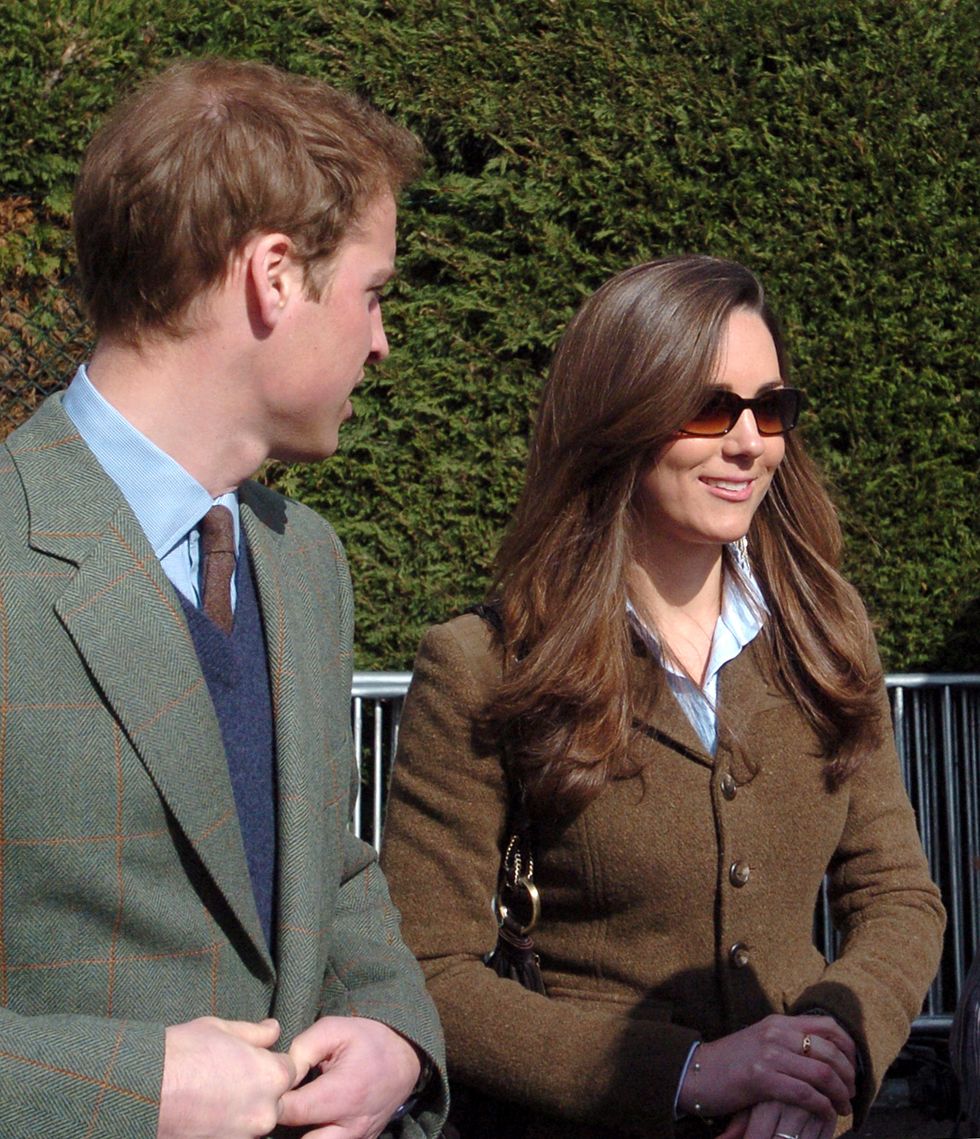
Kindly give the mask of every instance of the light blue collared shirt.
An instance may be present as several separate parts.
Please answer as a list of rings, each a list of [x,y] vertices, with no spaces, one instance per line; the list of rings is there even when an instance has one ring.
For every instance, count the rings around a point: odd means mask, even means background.
[[[656,635],[644,625],[631,605],[629,611],[635,627],[650,650],[663,663],[669,687],[707,751],[714,756],[717,746],[717,707],[718,679],[721,668],[736,657],[760,632],[767,611],[758,585],[746,565],[742,565],[738,576],[726,572],[723,582],[721,611],[714,630],[704,684],[700,686],[663,656]]]
[[[135,515],[169,580],[188,599],[200,608],[200,544],[199,523],[213,504],[228,506],[233,516],[236,550],[241,539],[237,492],[228,492],[215,500],[194,477],[125,419],[91,384],[84,363],[78,370],[62,400],[62,406],[101,466],[120,490]],[[232,579],[232,606],[236,602],[234,575]]]

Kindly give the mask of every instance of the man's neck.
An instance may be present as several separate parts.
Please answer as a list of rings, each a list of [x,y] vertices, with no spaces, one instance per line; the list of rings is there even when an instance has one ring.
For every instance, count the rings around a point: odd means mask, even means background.
[[[200,482],[215,497],[235,488],[265,461],[260,446],[249,446],[247,435],[236,414],[227,353],[219,353],[208,337],[193,335],[184,340],[158,339],[135,346],[115,341],[99,341],[87,368],[89,381],[124,418]]]

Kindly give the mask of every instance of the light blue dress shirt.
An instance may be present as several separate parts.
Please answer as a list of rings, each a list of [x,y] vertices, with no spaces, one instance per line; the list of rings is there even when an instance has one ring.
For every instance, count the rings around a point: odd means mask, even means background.
[[[169,580],[188,599],[200,608],[200,544],[199,523],[212,505],[224,505],[232,512],[236,549],[240,548],[240,526],[237,492],[229,492],[215,499],[194,477],[125,419],[92,385],[83,363],[63,397],[62,406],[108,476],[117,484],[135,515]],[[234,576],[232,580],[232,606],[236,600]]]

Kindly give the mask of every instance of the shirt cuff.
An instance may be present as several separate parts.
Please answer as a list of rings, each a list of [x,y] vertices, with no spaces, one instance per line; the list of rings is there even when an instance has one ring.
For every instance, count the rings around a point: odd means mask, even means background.
[[[691,1046],[681,1072],[674,1098],[673,1115],[675,1121],[683,1117],[683,1113],[678,1112],[678,1105],[679,1097],[696,1050],[700,1047],[701,1041],[696,1041]]]

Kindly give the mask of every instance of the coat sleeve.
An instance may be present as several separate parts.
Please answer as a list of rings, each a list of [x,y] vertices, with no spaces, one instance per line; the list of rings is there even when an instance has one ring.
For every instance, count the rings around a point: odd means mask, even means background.
[[[393,906],[375,849],[355,836],[349,826],[339,835],[341,872],[331,922],[329,960],[321,991],[320,1014],[366,1017],[384,1023],[414,1044],[425,1055],[432,1070],[429,1080],[396,1130],[401,1139],[432,1139],[439,1134],[447,1114],[449,1094],[443,1036],[438,1016],[415,957],[401,938],[399,913]],[[346,754],[350,775],[348,803],[352,812],[361,776],[350,745],[349,716],[353,630],[353,599],[346,556],[336,535],[330,530],[335,552],[334,565],[338,574],[339,636],[344,649],[337,659],[348,663],[342,685],[341,714],[345,720]],[[325,524],[317,517],[317,526]]]
[[[21,1015],[0,1008],[0,1131],[5,1139],[34,1139],[38,1136],[86,1135],[96,1139],[152,1139],[156,1136],[164,1049],[164,1026],[80,1015]]]
[[[417,961],[401,939],[398,914],[391,901],[385,880],[373,849],[349,834],[346,838],[345,874],[338,894],[333,923],[330,971],[322,996],[323,1012],[376,1019],[408,1039],[428,1057],[433,1072],[410,1115],[401,1125],[403,1139],[431,1139],[439,1134],[449,1106],[443,1037],[436,1010],[427,992]]]
[[[894,746],[887,695],[882,684],[879,709],[886,738],[845,784],[849,805],[844,829],[828,872],[832,917],[841,938],[839,953],[818,982],[805,989],[796,1000],[792,1012],[818,1007],[832,1013],[848,1030],[861,1050],[864,1070],[855,1104],[855,1121],[864,1119],[887,1069],[907,1039],[913,1018],[921,1011],[923,997],[939,966],[946,917],[938,889],[931,879]]]
[[[497,976],[481,960],[494,943],[496,927],[491,908],[506,820],[506,794],[499,756],[474,742],[474,727],[498,671],[481,620],[469,615],[429,631],[421,645],[402,721],[381,858],[394,898],[403,915],[405,939],[419,958],[444,1026],[451,1078],[558,1118],[608,1128],[620,1125],[647,1136],[672,1136],[674,1099],[684,1062],[698,1034],[688,1029],[566,999],[547,998]]]

